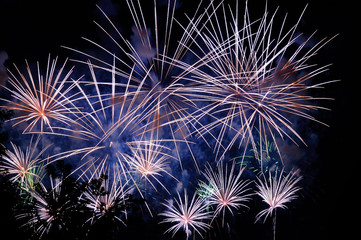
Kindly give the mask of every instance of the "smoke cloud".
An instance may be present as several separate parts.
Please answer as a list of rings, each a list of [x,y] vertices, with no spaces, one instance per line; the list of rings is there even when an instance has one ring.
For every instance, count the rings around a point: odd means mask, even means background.
[[[8,77],[5,65],[4,65],[7,59],[8,59],[8,55],[7,52],[3,51],[1,51],[0,54],[0,86],[5,86],[6,84],[7,79]]]

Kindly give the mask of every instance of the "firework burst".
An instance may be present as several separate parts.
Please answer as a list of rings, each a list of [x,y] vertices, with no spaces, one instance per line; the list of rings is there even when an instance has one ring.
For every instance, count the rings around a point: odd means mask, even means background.
[[[203,125],[197,132],[200,136],[211,135],[216,141],[215,151],[217,156],[221,154],[220,159],[224,158],[224,154],[234,145],[243,146],[246,150],[249,145],[256,149],[257,138],[276,143],[275,132],[282,139],[286,137],[297,143],[293,136],[303,142],[302,138],[292,126],[292,117],[296,116],[318,122],[310,113],[314,110],[326,109],[315,104],[316,100],[326,99],[309,96],[309,89],[318,88],[330,82],[314,84],[309,79],[326,71],[328,66],[316,67],[307,63],[329,40],[323,39],[308,50],[307,46],[312,36],[298,44],[302,34],[295,34],[299,21],[289,29],[285,30],[285,18],[280,28],[275,32],[274,20],[276,13],[272,15],[265,11],[264,15],[260,20],[252,22],[246,4],[243,26],[239,28],[238,9],[234,14],[231,10],[231,18],[227,19],[227,12],[224,7],[219,17],[213,10],[209,15],[208,27],[204,27],[203,31],[198,31],[199,45],[201,54],[194,54],[199,59],[192,65],[181,62],[176,63],[190,74],[189,81],[194,82],[194,91],[198,92],[198,100],[208,103],[197,111],[203,112],[197,115],[212,120]],[[277,146],[277,152],[281,155]],[[256,159],[262,159],[261,155]]]
[[[58,154],[54,160],[79,155],[81,160],[80,165],[75,171],[82,169],[85,174],[84,168],[90,169],[95,165],[101,165],[102,168],[115,162],[119,162],[124,164],[124,154],[130,151],[128,144],[141,138],[140,136],[143,132],[140,128],[143,124],[144,111],[142,111],[146,98],[143,99],[139,98],[139,89],[131,92],[128,85],[131,80],[131,75],[125,83],[117,79],[114,71],[110,72],[109,82],[99,82],[94,68],[90,61],[88,63],[90,74],[90,79],[82,79],[74,80],[74,84],[80,93],[76,99],[82,110],[79,114],[77,121],[79,129],[73,133],[82,137],[78,148]],[[89,96],[88,92],[96,93]]]
[[[260,220],[263,216],[265,221],[267,217],[272,215],[276,210],[278,208],[284,209],[286,206],[285,204],[297,198],[296,192],[301,189],[296,185],[302,178],[301,176],[297,176],[297,171],[292,171],[285,176],[283,176],[283,170],[278,174],[276,170],[274,176],[269,171],[269,177],[268,182],[264,176],[264,181],[258,178],[256,194],[262,198],[263,202],[265,202],[269,207],[261,211],[256,217],[256,221]]]
[[[256,217],[256,221],[259,221],[263,216],[265,221],[268,216],[273,216],[273,232],[274,240],[276,237],[276,212],[277,208],[286,209],[286,204],[297,198],[296,192],[297,192],[301,189],[296,185],[302,178],[301,176],[297,176],[297,171],[292,171],[285,176],[283,176],[283,169],[278,176],[278,171],[276,170],[273,177],[271,172],[269,172],[269,177],[268,182],[264,174],[264,180],[263,181],[257,177],[258,181],[256,184],[257,188],[256,194],[262,198],[263,202],[265,202],[269,207],[259,212]]]
[[[159,140],[149,140],[147,141],[138,141],[130,145],[130,147],[132,154],[128,155],[126,153],[125,158],[130,170],[130,172],[134,172],[141,175],[141,178],[143,178],[148,182],[149,182],[154,189],[157,190],[151,179],[153,179],[158,183],[170,194],[165,186],[158,178],[165,174],[169,176],[178,181],[169,171],[169,159],[177,159],[164,151],[170,151],[170,149],[162,145]]]
[[[44,166],[42,156],[47,149],[51,145],[49,145],[37,154],[36,155],[37,148],[40,138],[36,138],[38,139],[33,144],[32,138],[29,145],[24,153],[20,147],[11,142],[13,150],[7,149],[2,157],[2,161],[0,163],[0,171],[4,171],[7,175],[11,176],[10,181],[19,183],[22,189],[32,189],[37,182],[40,181],[43,174],[43,170],[42,167]]]
[[[37,75],[34,75],[27,61],[26,62],[28,76],[23,75],[19,69],[15,67],[20,78],[17,78],[16,75],[9,71],[11,76],[8,81],[12,88],[5,87],[11,94],[14,100],[0,99],[8,104],[5,107],[16,112],[20,115],[15,117],[10,120],[15,122],[14,126],[18,125],[22,123],[27,123],[23,133],[50,133],[54,134],[56,129],[58,134],[69,135],[69,133],[61,133],[61,131],[71,131],[70,126],[76,123],[75,119],[77,110],[73,102],[74,95],[70,94],[75,85],[66,83],[74,69],[72,68],[64,75],[66,60],[58,71],[56,70],[57,58],[51,61],[49,55],[45,77],[41,73],[39,63],[37,65]],[[57,127],[60,123],[68,127]]]
[[[88,190],[83,194],[82,198],[87,202],[86,207],[90,209],[93,213],[91,218],[87,220],[93,223],[105,216],[111,215],[114,219],[124,224],[124,222],[118,214],[126,215],[125,203],[134,188],[133,186],[128,184],[130,180],[123,182],[124,177],[120,171],[117,171],[118,167],[113,167],[113,174],[110,174],[110,171],[105,168],[98,168],[87,181],[90,183],[94,182],[94,179],[98,180],[102,180],[95,190],[88,187]]]
[[[219,213],[223,213],[222,223],[224,224],[224,218],[226,209],[228,209],[233,216],[232,209],[237,209],[241,207],[247,207],[244,203],[250,200],[250,193],[248,193],[250,181],[241,179],[241,176],[245,168],[246,167],[241,167],[238,171],[238,173],[235,172],[235,162],[233,162],[231,168],[230,172],[228,172],[228,169],[223,167],[223,162],[220,162],[217,168],[217,171],[213,171],[209,165],[204,174],[208,183],[202,183],[201,186],[206,192],[210,192],[206,198],[206,201],[211,205],[215,205],[216,209],[214,213],[214,219]]]
[[[104,27],[97,23],[96,24],[112,41],[116,49],[101,45],[87,38],[84,39],[99,48],[112,58],[113,62],[108,61],[72,48],[65,47],[95,61],[94,68],[98,68],[129,79],[126,87],[131,92],[137,92],[138,99],[146,99],[143,106],[143,119],[147,123],[141,127],[144,132],[155,132],[164,138],[172,139],[177,157],[181,165],[180,147],[182,143],[186,145],[194,161],[196,169],[200,172],[197,161],[191,150],[190,134],[199,123],[194,115],[199,112],[194,110],[198,108],[193,99],[197,99],[197,93],[192,86],[192,82],[187,81],[181,82],[180,71],[175,63],[185,57],[190,45],[195,41],[191,38],[197,29],[196,27],[206,15],[197,9],[187,26],[175,29],[175,12],[177,1],[168,0],[167,5],[162,7],[157,6],[157,1],[153,1],[153,11],[154,17],[151,25],[147,23],[140,1],[127,0],[127,4],[134,23],[132,28],[133,34],[130,40],[126,39],[115,26],[108,16],[99,8],[109,23],[112,31],[107,31]],[[183,32],[179,39],[172,39],[174,31]],[[125,58],[118,57],[112,52],[120,52]],[[165,20],[160,12],[164,10]],[[177,42],[177,46],[172,46],[172,42]],[[115,61],[119,65],[123,67],[115,67]],[[84,61],[74,60],[84,63]]]
[[[187,193],[188,192],[184,191],[184,201],[178,192],[178,200],[174,198],[175,204],[173,202],[168,202],[168,204],[162,204],[168,208],[168,210],[159,214],[161,216],[166,217],[161,223],[170,223],[175,224],[165,232],[173,232],[173,236],[177,232],[182,228],[185,232],[188,239],[192,232],[192,229],[201,235],[201,230],[204,231],[211,227],[210,225],[203,221],[208,221],[211,217],[211,213],[206,211],[206,206],[201,198],[197,197],[197,194],[194,194],[192,199],[189,203]]]
[[[312,33],[308,38],[297,31],[303,13],[294,25],[287,25],[285,16],[280,26],[276,26],[276,12],[270,13],[266,8],[262,18],[252,21],[246,4],[243,17],[239,17],[238,0],[235,8],[225,6],[222,1],[201,1],[191,16],[185,15],[185,23],[177,18],[177,0],[151,1],[151,11],[145,11],[148,5],[138,0],[126,0],[131,22],[129,37],[98,7],[107,24],[95,23],[110,44],[104,45],[87,38],[83,39],[99,50],[87,52],[65,47],[87,59],[71,60],[82,65],[85,74],[78,78],[72,77],[73,68],[67,69],[67,60],[61,65],[49,57],[44,73],[38,64],[33,71],[27,61],[24,73],[15,64],[15,71],[10,71],[8,85],[3,87],[9,97],[0,97],[1,107],[15,111],[15,117],[9,121],[24,133],[39,138],[24,151],[11,142],[12,150],[6,150],[0,163],[0,170],[7,174],[12,182],[19,183],[32,204],[32,212],[18,214],[18,218],[24,219],[40,238],[47,233],[57,233],[65,225],[92,227],[106,219],[124,224],[131,206],[133,193],[144,202],[151,216],[164,198],[163,194],[177,192],[177,196],[162,205],[166,210],[158,215],[170,226],[165,233],[184,232],[187,239],[207,231],[216,217],[222,216],[222,227],[226,219],[246,207],[251,195],[250,190],[251,181],[242,179],[246,167],[255,171],[257,194],[268,206],[256,215],[256,222],[272,216],[275,236],[276,209],[285,209],[289,202],[297,198],[299,177],[296,170],[286,174],[282,171],[271,172],[273,168],[283,167],[281,140],[306,144],[295,123],[295,118],[320,123],[313,115],[315,111],[327,109],[318,105],[320,101],[330,98],[314,97],[312,91],[334,81],[316,83],[313,78],[327,71],[328,65],[322,66],[308,63],[330,39],[324,39],[314,44]],[[59,178],[42,179],[44,167],[58,160],[71,162],[74,168]],[[199,176],[206,180],[199,183],[199,191],[190,196],[184,188],[184,195],[178,191]],[[53,140],[53,151],[45,160],[41,157],[50,146],[37,146],[41,139],[41,144]],[[226,165],[226,158],[240,152],[239,169],[234,160],[231,166]],[[70,216],[77,210],[85,215],[74,225]],[[251,164],[243,167],[247,153],[255,154]],[[69,184],[66,179],[78,178]]]

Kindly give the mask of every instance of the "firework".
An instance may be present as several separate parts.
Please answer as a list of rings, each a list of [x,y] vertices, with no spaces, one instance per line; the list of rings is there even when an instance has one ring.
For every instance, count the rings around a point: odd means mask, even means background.
[[[202,188],[209,193],[206,199],[210,205],[215,205],[216,209],[214,212],[214,218],[221,212],[223,213],[223,217],[222,221],[224,224],[224,218],[226,209],[228,209],[233,216],[232,209],[237,209],[241,207],[248,207],[244,204],[250,199],[250,195],[252,195],[247,192],[251,189],[247,188],[251,181],[241,179],[241,176],[245,168],[246,167],[241,167],[238,171],[238,173],[235,173],[235,162],[233,162],[230,172],[228,172],[228,169],[223,167],[223,162],[220,162],[217,168],[217,171],[213,171],[209,164],[204,174],[208,183],[208,184],[205,183],[201,184],[201,189]]]
[[[118,167],[113,167],[113,174],[110,174],[110,170],[105,168],[97,168],[92,175],[88,180],[89,183],[93,183],[95,178],[95,180],[102,180],[100,184],[94,189],[89,188],[84,194],[82,198],[87,202],[86,207],[90,209],[93,214],[91,218],[86,221],[91,221],[91,224],[105,216],[111,215],[114,219],[124,224],[123,220],[117,214],[123,214],[126,216],[125,204],[134,188],[133,186],[128,184],[130,180],[122,182],[123,177],[120,171],[117,171]]]
[[[293,171],[289,172],[286,176],[283,176],[283,169],[277,176],[278,172],[276,169],[273,177],[271,172],[268,172],[269,176],[268,182],[266,179],[265,175],[263,175],[264,181],[258,178],[256,194],[262,198],[263,202],[265,202],[269,207],[259,212],[256,217],[256,221],[259,221],[264,216],[264,223],[268,216],[273,216],[273,239],[276,239],[276,212],[277,208],[285,209],[287,207],[285,204],[297,198],[296,192],[297,192],[302,188],[295,186],[302,178],[301,176],[297,176],[297,171]]]
[[[138,96],[139,91],[130,91],[128,87],[131,80],[131,75],[125,84],[117,81],[114,70],[110,75],[111,81],[107,84],[99,82],[92,64],[88,63],[91,79],[79,79],[73,83],[80,93],[76,99],[77,103],[82,109],[77,120],[79,128],[74,134],[80,134],[85,141],[82,141],[79,148],[61,153],[54,157],[55,161],[58,159],[72,157],[70,156],[80,155],[81,163],[77,170],[86,168],[90,169],[95,165],[101,165],[103,169],[105,165],[124,160],[123,156],[125,152],[130,151],[128,144],[136,140],[142,133],[141,128],[144,114],[142,107],[147,98],[141,99]],[[93,95],[86,94],[88,91],[96,93]]]
[[[206,206],[201,198],[197,197],[197,194],[194,194],[192,200],[188,203],[188,196],[186,190],[184,192],[184,202],[178,192],[178,200],[174,198],[175,204],[172,202],[168,202],[168,204],[162,204],[168,208],[168,210],[159,214],[161,216],[166,217],[161,223],[170,223],[175,224],[165,232],[173,232],[173,236],[182,228],[185,232],[188,239],[191,234],[192,229],[201,235],[201,230],[204,231],[211,227],[210,225],[203,221],[208,221],[211,217],[211,212],[205,212]]]
[[[26,62],[28,78],[22,74],[20,70],[14,65],[20,78],[17,78],[16,75],[10,72],[9,82],[12,88],[5,87],[11,94],[13,100],[9,100],[0,98],[3,102],[9,103],[5,107],[19,114],[10,120],[14,122],[14,126],[24,123],[28,124],[22,133],[50,133],[54,134],[55,130],[58,130],[56,134],[69,136],[69,133],[61,133],[62,130],[71,131],[70,125],[76,124],[75,118],[78,110],[75,106],[73,102],[74,95],[70,94],[75,85],[66,83],[74,69],[72,67],[64,76],[63,74],[67,60],[56,73],[57,57],[52,62],[49,55],[45,77],[41,73],[39,63],[37,63],[37,75],[34,75],[27,61]],[[68,127],[53,127],[61,123]]]
[[[141,175],[141,178],[143,178],[148,182],[149,182],[154,189],[157,190],[155,186],[151,181],[152,178],[157,182],[169,193],[165,185],[157,178],[165,174],[169,176],[176,180],[177,180],[173,175],[169,173],[168,159],[177,159],[164,151],[170,151],[170,149],[162,145],[159,140],[149,140],[147,141],[138,141],[130,145],[130,147],[132,154],[128,155],[127,153],[125,156],[126,161],[129,166],[130,172],[134,172]]]
[[[195,55],[198,59],[193,65],[178,61],[178,66],[190,74],[189,81],[194,82],[194,91],[198,92],[198,100],[206,103],[198,111],[203,113],[196,115],[211,120],[203,125],[197,132],[201,136],[208,134],[216,140],[215,153],[222,159],[227,151],[234,145],[243,146],[246,150],[249,145],[256,149],[257,138],[276,143],[275,133],[281,138],[286,137],[297,143],[292,135],[303,142],[302,138],[292,126],[292,116],[318,121],[308,113],[313,110],[326,109],[311,102],[322,99],[308,95],[308,90],[319,87],[330,82],[315,84],[311,83],[310,79],[327,70],[327,66],[318,67],[314,70],[314,65],[310,65],[306,62],[319,51],[318,50],[329,41],[324,39],[309,49],[305,47],[309,42],[312,36],[308,38],[297,46],[296,42],[301,38],[302,34],[295,35],[297,27],[302,15],[294,26],[285,31],[285,18],[281,27],[275,32],[274,20],[276,13],[270,15],[266,10],[263,17],[257,21],[251,22],[248,9],[246,4],[243,27],[239,28],[238,9],[235,14],[231,12],[231,20],[227,18],[228,14],[223,6],[220,19],[213,11],[208,15],[212,16],[203,31],[198,31],[199,40],[202,44],[200,50],[201,54]],[[219,20],[224,18],[224,23]],[[277,146],[277,152],[281,155]],[[261,155],[256,159],[262,159]]]
[[[192,86],[193,83],[181,82],[182,78],[179,69],[175,69],[175,62],[181,60],[185,55],[195,40],[191,37],[197,29],[196,27],[207,14],[201,13],[199,7],[187,26],[175,30],[175,10],[177,2],[169,0],[165,10],[165,19],[161,19],[160,9],[157,5],[157,1],[153,2],[154,9],[153,28],[149,27],[139,1],[127,0],[128,7],[134,21],[133,34],[131,41],[124,37],[105,13],[100,9],[110,25],[115,34],[111,34],[104,27],[97,23],[96,24],[110,39],[119,52],[125,55],[125,60],[113,55],[114,50],[107,46],[103,46],[89,39],[84,39],[99,48],[107,55],[113,58],[113,63],[78,50],[66,47],[93,60],[92,65],[96,68],[111,72],[115,75],[129,79],[126,88],[131,92],[137,92],[137,99],[146,99],[143,106],[143,119],[146,123],[142,128],[144,132],[155,132],[164,138],[172,139],[178,159],[181,165],[180,143],[186,144],[194,161],[196,169],[200,172],[197,162],[191,150],[190,134],[199,122],[194,114],[201,113],[194,110],[199,107],[192,100],[197,98],[197,93]],[[173,31],[184,32],[179,39],[173,39]],[[107,85],[110,83],[99,82],[98,85]],[[172,47],[172,42],[177,42],[177,45]],[[115,62],[123,67],[115,67]],[[84,61],[76,60],[84,63]]]
[[[13,150],[7,149],[2,157],[2,160],[0,166],[0,170],[6,172],[4,173],[10,176],[10,181],[19,183],[22,189],[28,190],[34,188],[34,186],[42,177],[43,173],[42,162],[44,161],[42,158],[43,153],[51,146],[49,145],[46,147],[36,155],[37,148],[40,138],[36,138],[38,139],[33,144],[32,138],[29,145],[24,153],[20,147],[11,142]]]
[[[25,225],[29,225],[34,227],[36,235],[37,233],[40,239],[44,234],[49,232],[51,228],[55,227],[61,228],[61,212],[64,211],[68,207],[66,203],[62,203],[60,200],[62,182],[57,178],[54,179],[50,176],[50,189],[47,189],[43,183],[39,181],[39,188],[36,190],[32,188],[29,192],[34,202],[34,211],[29,213],[22,213],[17,215],[17,219],[29,218]]]
[[[273,216],[273,234],[275,240],[276,230],[276,212],[277,208],[286,209],[286,204],[297,198],[296,192],[301,189],[296,185],[302,178],[301,176],[297,176],[297,171],[292,171],[285,176],[283,176],[283,169],[279,174],[276,170],[273,177],[271,172],[269,172],[269,177],[268,182],[263,174],[264,181],[258,178],[258,182],[256,183],[257,189],[256,194],[262,198],[263,202],[265,202],[269,207],[259,212],[256,217],[256,221],[259,221],[263,216],[265,221],[268,216]]]
[[[297,198],[296,192],[301,189],[295,185],[303,178],[301,176],[297,176],[297,171],[292,171],[285,176],[283,176],[283,170],[278,174],[276,170],[274,176],[269,171],[269,177],[268,182],[265,178],[263,182],[262,180],[258,178],[256,194],[260,196],[264,202],[268,204],[269,208],[261,211],[256,217],[256,221],[260,220],[263,216],[265,221],[269,215],[272,216],[272,213],[276,211],[276,208],[280,208],[282,209],[287,208],[285,204]]]
[[[234,160],[237,160],[239,164],[246,167],[259,177],[265,172],[272,171],[272,169],[282,169],[284,163],[280,159],[277,151],[277,147],[275,143],[270,141],[266,141],[260,140],[263,142],[257,141],[256,144],[256,148],[251,148],[249,154],[236,157]],[[257,149],[263,152],[255,152]],[[262,159],[257,159],[257,157],[262,157]],[[262,150],[261,147],[259,147],[262,146]]]
[[[15,74],[9,71],[9,85],[3,87],[11,99],[0,98],[1,106],[14,111],[13,126],[24,127],[23,133],[38,137],[25,151],[11,142],[12,150],[6,150],[0,165],[0,169],[25,190],[33,207],[32,212],[20,214],[16,217],[28,220],[25,225],[32,227],[39,236],[59,230],[68,223],[73,226],[91,227],[108,219],[125,225],[133,193],[144,202],[151,216],[162,193],[172,194],[172,180],[178,181],[177,189],[196,177],[195,173],[206,180],[199,183],[198,192],[190,195],[177,192],[178,197],[161,204],[167,209],[158,215],[170,226],[165,233],[184,232],[188,240],[191,235],[201,235],[210,228],[214,220],[222,215],[222,227],[227,216],[233,216],[251,200],[250,186],[252,181],[241,179],[246,166],[256,174],[256,193],[268,206],[256,215],[256,222],[273,216],[274,236],[277,209],[285,209],[289,202],[297,198],[296,193],[301,189],[295,185],[302,179],[295,170],[286,175],[283,170],[272,172],[274,168],[283,167],[281,148],[277,145],[282,139],[305,143],[293,122],[298,118],[319,122],[312,114],[317,110],[326,109],[318,105],[319,100],[328,99],[311,96],[312,91],[333,81],[317,83],[312,78],[326,71],[328,67],[308,63],[329,40],[325,38],[315,44],[311,40],[314,34],[307,38],[297,32],[303,12],[295,24],[288,27],[285,16],[280,27],[276,26],[276,12],[270,14],[266,8],[262,18],[252,21],[246,3],[243,17],[239,17],[238,2],[235,9],[213,1],[201,2],[190,17],[186,15],[186,23],[176,19],[177,0],[153,1],[149,17],[140,0],[126,0],[133,24],[129,38],[119,30],[109,17],[99,8],[108,25],[95,23],[111,44],[105,46],[90,39],[83,38],[101,51],[89,53],[67,47],[87,60],[71,60],[83,64],[87,71],[77,79],[71,77],[73,68],[67,71],[67,60],[60,66],[49,57],[44,75],[38,62],[34,72],[27,61],[25,74],[15,66]],[[67,176],[49,179],[50,187],[43,181],[44,167],[58,160],[71,161],[75,169]],[[40,150],[39,140],[56,142],[52,155],[42,160],[42,155],[50,146]],[[225,162],[226,156],[235,154],[234,148],[242,149],[239,169],[234,160],[230,166]],[[78,225],[69,216],[77,212],[84,213]],[[252,163],[243,166],[248,153],[253,153]],[[69,192],[67,179],[77,178],[70,187]],[[209,153],[213,149],[212,159],[201,156]],[[149,203],[156,203],[151,212]],[[182,182],[175,178],[181,174]]]

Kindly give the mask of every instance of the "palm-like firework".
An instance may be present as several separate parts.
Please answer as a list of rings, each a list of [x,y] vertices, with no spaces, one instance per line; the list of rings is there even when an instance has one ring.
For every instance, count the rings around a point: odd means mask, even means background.
[[[296,192],[301,189],[296,185],[302,178],[301,176],[297,176],[298,171],[293,171],[289,172],[286,176],[283,176],[283,169],[278,176],[278,171],[276,170],[273,177],[271,172],[269,172],[269,180],[266,179],[265,175],[263,175],[264,179],[262,180],[258,178],[256,194],[260,196],[264,202],[269,206],[265,209],[259,212],[256,217],[256,221],[259,221],[263,216],[265,221],[268,216],[273,216],[273,234],[274,240],[276,237],[276,212],[277,208],[285,209],[286,205],[285,204],[297,198]]]
[[[0,163],[0,170],[5,171],[5,173],[11,176],[10,179],[13,182],[18,182],[23,189],[29,189],[33,188],[36,183],[41,180],[43,170],[42,165],[43,167],[42,160],[43,162],[42,155],[46,150],[49,146],[45,147],[43,150],[36,154],[37,148],[40,138],[36,138],[38,139],[33,144],[32,140],[27,148],[25,154],[19,146],[17,146],[11,142],[11,144],[13,151],[7,149],[2,157],[2,161]]]
[[[192,232],[192,229],[201,235],[201,230],[204,231],[211,227],[209,224],[205,222],[211,219],[211,213],[206,211],[206,206],[201,198],[197,197],[197,194],[194,194],[192,199],[189,203],[187,192],[184,190],[184,201],[178,192],[178,200],[174,198],[175,202],[175,205],[172,201],[167,204],[162,204],[168,208],[168,210],[158,215],[162,216],[166,218],[161,223],[171,223],[174,225],[165,232],[173,232],[173,235],[181,229],[185,231],[187,238],[188,239]]]
[[[216,209],[214,213],[214,218],[221,212],[223,212],[223,218],[222,220],[224,224],[224,216],[227,208],[233,215],[232,209],[237,209],[241,207],[248,207],[244,204],[250,199],[249,187],[250,181],[241,179],[241,176],[245,168],[246,167],[241,167],[238,171],[238,173],[235,173],[235,162],[233,162],[230,172],[228,172],[227,165],[225,169],[223,167],[223,162],[220,162],[217,168],[217,171],[213,171],[213,169],[209,166],[206,170],[204,174],[208,183],[202,183],[201,186],[205,191],[209,193],[206,199],[210,205],[215,205]]]
[[[98,186],[94,186],[98,188],[96,189],[87,188],[89,190],[85,192],[83,198],[87,202],[86,207],[88,207],[93,213],[92,217],[87,220],[92,223],[100,219],[104,216],[111,216],[116,220],[124,224],[123,220],[122,220],[118,214],[122,214],[122,213],[126,215],[125,202],[128,198],[130,193],[133,191],[134,187],[128,184],[130,180],[123,182],[122,180],[124,177],[120,171],[117,171],[118,168],[114,167],[113,170],[113,174],[110,174],[110,171],[105,168],[101,169],[99,168],[95,171],[95,175],[90,177],[88,181],[90,183],[95,180],[102,180]],[[101,178],[106,176],[105,180]]]
[[[63,77],[63,72],[65,68],[66,60],[59,70],[56,70],[57,58],[51,62],[49,57],[45,76],[41,74],[39,64],[37,64],[37,75],[34,76],[28,63],[26,61],[28,78],[22,74],[20,70],[15,66],[19,76],[19,80],[11,71],[9,81],[12,88],[5,87],[11,94],[13,100],[9,100],[0,98],[0,100],[7,102],[6,108],[15,111],[20,115],[11,120],[15,122],[14,126],[23,123],[27,123],[23,133],[54,133],[55,129],[60,130],[71,131],[70,125],[76,124],[75,119],[77,110],[73,103],[74,95],[70,94],[75,85],[66,83],[74,69],[70,69]],[[68,127],[59,127],[60,123]]]
[[[300,187],[297,186],[297,184],[302,178],[301,176],[297,176],[297,171],[292,171],[285,176],[283,176],[283,170],[278,174],[276,170],[274,176],[269,172],[269,176],[268,181],[265,176],[263,180],[258,178],[256,194],[260,196],[264,202],[269,206],[260,212],[256,217],[256,221],[260,220],[263,216],[265,221],[267,217],[272,215],[276,210],[278,208],[284,209],[286,206],[285,204],[297,198],[296,192],[300,190]]]
[[[50,177],[50,189],[47,189],[41,181],[39,184],[39,188],[36,190],[31,188],[29,192],[34,202],[34,211],[29,213],[28,212],[17,215],[17,219],[25,218],[29,218],[26,224],[31,226],[35,228],[35,233],[42,239],[43,234],[49,232],[51,228],[61,228],[62,215],[61,213],[66,210],[66,208],[70,206],[60,200],[61,190],[61,183],[60,179]]]

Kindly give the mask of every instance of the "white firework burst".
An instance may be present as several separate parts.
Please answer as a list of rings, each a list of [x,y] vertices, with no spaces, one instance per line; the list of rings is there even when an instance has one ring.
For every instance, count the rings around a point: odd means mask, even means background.
[[[97,168],[92,175],[88,180],[89,183],[94,179],[100,180],[102,176],[106,176],[106,178],[102,180],[101,184],[99,185],[99,189],[89,189],[85,191],[82,197],[87,202],[86,207],[90,209],[93,213],[92,217],[91,217],[86,221],[90,221],[91,224],[102,218],[103,216],[111,214],[114,219],[124,224],[124,222],[118,214],[122,214],[126,216],[125,204],[133,190],[134,186],[130,185],[128,180],[122,180],[124,177],[120,171],[118,166],[113,166],[113,173],[111,174],[110,170],[106,168]]]
[[[287,137],[297,144],[296,139],[305,143],[292,124],[289,116],[294,116],[320,122],[310,114],[313,110],[326,109],[318,105],[318,100],[329,99],[309,96],[309,89],[318,88],[333,81],[318,83],[311,82],[310,79],[326,71],[329,65],[318,67],[308,64],[309,59],[313,57],[329,40],[325,38],[311,47],[307,47],[313,35],[303,40],[302,35],[295,33],[303,13],[292,27],[286,29],[286,16],[280,28],[274,25],[276,13],[270,14],[267,9],[261,19],[251,22],[247,5],[243,18],[243,26],[239,27],[238,3],[234,11],[230,6],[230,14],[222,7],[219,14],[215,12],[216,6],[211,9],[209,20],[203,30],[197,31],[200,42],[198,46],[201,53],[194,56],[199,59],[192,64],[178,61],[178,66],[189,73],[189,81],[193,82],[193,90],[198,93],[197,100],[208,103],[198,110],[203,113],[196,116],[212,119],[199,128],[197,132],[200,136],[209,135],[217,141],[214,150],[221,159],[232,146],[237,145],[245,149],[249,146],[256,148],[256,138],[270,140],[276,144],[276,135],[283,139]],[[256,157],[262,160],[262,155]],[[277,151],[281,157],[278,146]]]
[[[279,174],[276,170],[273,177],[269,171],[268,181],[264,175],[263,181],[259,177],[256,184],[257,188],[256,194],[261,197],[263,201],[269,206],[257,214],[256,221],[257,221],[264,217],[264,221],[275,212],[277,208],[285,209],[287,207],[286,204],[297,198],[296,194],[301,188],[296,185],[303,178],[297,175],[298,171],[290,171],[285,177],[283,174],[283,169]]]
[[[92,67],[110,72],[114,75],[123,78],[129,79],[127,84],[116,84],[117,87],[124,87],[131,93],[137,93],[137,100],[144,100],[142,107],[143,115],[142,119],[147,123],[141,129],[146,132],[156,131],[159,135],[163,134],[173,141],[178,160],[181,164],[180,150],[181,144],[185,144],[193,158],[196,168],[200,172],[196,159],[192,152],[189,137],[198,122],[194,114],[201,113],[194,110],[198,107],[192,100],[197,97],[197,93],[192,86],[193,82],[188,86],[187,81],[183,82],[180,74],[181,70],[173,71],[178,66],[174,63],[184,57],[194,42],[193,35],[198,30],[196,26],[206,17],[206,12],[201,12],[199,5],[187,26],[181,26],[175,19],[175,12],[177,1],[168,0],[166,6],[159,6],[157,1],[153,1],[153,11],[152,18],[148,19],[141,2],[136,0],[126,0],[134,24],[132,28],[133,35],[129,41],[116,27],[109,17],[99,8],[108,22],[110,30],[98,23],[95,24],[107,35],[114,46],[104,46],[89,39],[84,39],[98,48],[113,59],[113,63],[105,59],[100,59],[96,56],[74,49],[67,47],[66,48],[76,52],[92,60]],[[176,39],[173,33],[177,31],[181,33],[180,37]],[[124,58],[114,55],[115,51],[121,53]],[[103,81],[96,85],[110,85]],[[89,63],[81,60],[75,60],[84,63]],[[209,4],[207,8],[213,6]]]
[[[207,222],[212,217],[211,213],[206,211],[206,206],[202,198],[198,198],[196,192],[189,203],[188,196],[186,190],[184,190],[184,201],[178,192],[178,200],[174,199],[175,203],[172,201],[168,202],[168,204],[162,204],[169,209],[159,214],[161,216],[166,217],[161,223],[170,223],[174,225],[165,232],[173,232],[173,236],[182,228],[185,232],[188,239],[192,232],[192,230],[196,231],[201,236],[201,231],[205,231],[211,227]]]
[[[169,164],[168,159],[177,159],[164,151],[170,151],[170,149],[162,145],[160,140],[148,140],[146,141],[138,141],[129,144],[132,154],[124,154],[125,161],[126,161],[129,167],[129,171],[138,174],[148,182],[150,183],[153,188],[157,191],[156,187],[151,180],[154,179],[158,183],[170,194],[166,187],[159,179],[163,174],[167,175],[178,181],[170,172]]]
[[[246,167],[240,167],[237,174],[235,171],[235,162],[233,162],[231,168],[229,172],[227,166],[224,170],[223,161],[219,162],[217,167],[217,171],[213,170],[209,164],[206,169],[204,175],[207,181],[207,183],[202,182],[201,187],[207,193],[206,201],[211,205],[215,205],[216,209],[214,213],[214,219],[219,213],[223,213],[222,223],[224,224],[224,218],[226,209],[233,215],[232,209],[237,209],[241,207],[247,207],[246,202],[250,200],[251,193],[249,193],[250,188],[249,187],[250,181],[241,179],[241,176]]]
[[[10,76],[8,81],[12,88],[4,86],[11,94],[13,100],[0,98],[0,99],[8,104],[4,108],[16,111],[16,116],[9,121],[16,122],[12,125],[14,126],[24,123],[27,125],[22,133],[44,133],[71,136],[72,128],[68,127],[78,123],[74,120],[78,111],[73,102],[76,95],[72,95],[71,92],[76,85],[66,83],[73,71],[73,67],[64,75],[65,68],[67,60],[56,73],[57,58],[51,61],[50,55],[49,55],[45,77],[41,72],[39,64],[37,62],[37,75],[33,73],[27,61],[26,60],[27,72],[27,77],[15,66],[19,77],[9,71]],[[58,127],[59,122],[67,127]]]
[[[32,138],[30,143],[27,147],[25,152],[18,146],[11,142],[11,144],[13,151],[6,149],[4,154],[0,163],[0,170],[6,172],[4,173],[10,176],[10,181],[19,183],[22,189],[26,190],[33,187],[41,178],[43,174],[43,166],[42,162],[45,160],[42,157],[43,153],[51,146],[49,145],[37,153],[37,148],[40,138],[38,137],[34,144]]]

